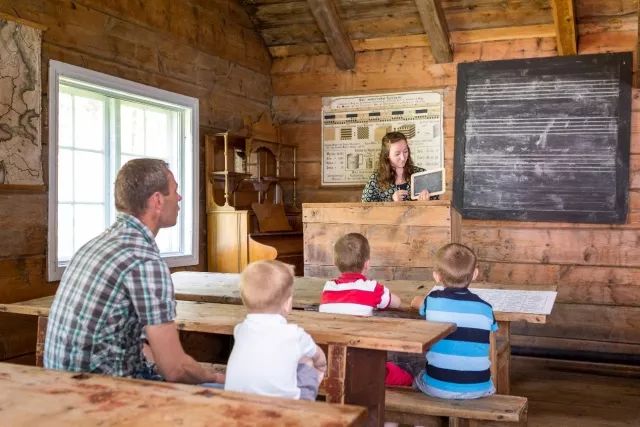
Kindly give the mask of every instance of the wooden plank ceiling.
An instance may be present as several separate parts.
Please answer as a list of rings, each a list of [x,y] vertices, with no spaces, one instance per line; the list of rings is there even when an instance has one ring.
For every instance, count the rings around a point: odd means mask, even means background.
[[[331,54],[341,69],[353,69],[355,64],[355,52],[396,48],[430,46],[435,62],[444,63],[452,61],[454,44],[539,37],[556,37],[559,55],[577,54],[578,25],[606,21],[613,26],[613,21],[637,20],[638,0],[240,0],[266,44],[273,58],[301,55]]]

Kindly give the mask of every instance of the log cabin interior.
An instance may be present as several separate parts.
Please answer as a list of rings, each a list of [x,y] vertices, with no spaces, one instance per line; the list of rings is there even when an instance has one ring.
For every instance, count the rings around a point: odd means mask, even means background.
[[[250,261],[269,255],[297,265],[297,275],[323,276],[328,270],[307,265],[316,253],[303,246],[303,203],[359,203],[363,186],[322,186],[322,97],[429,91],[442,93],[445,184],[444,201],[453,199],[456,104],[458,65],[467,63],[627,52],[633,53],[630,117],[628,204],[624,222],[619,224],[460,218],[457,240],[474,249],[479,260],[480,280],[523,290],[540,286],[557,287],[557,300],[545,324],[515,322],[511,327],[511,393],[529,398],[528,423],[532,426],[568,425],[627,426],[640,424],[640,206],[640,96],[638,67],[639,1],[635,0],[143,0],[0,0],[0,18],[42,28],[41,67],[41,140],[42,186],[0,185],[0,303],[8,304],[55,294],[57,282],[50,274],[50,169],[61,167],[50,154],[50,61],[56,61],[196,99],[198,164],[193,165],[198,203],[193,209],[197,245],[193,262],[171,270],[238,272]],[[35,318],[0,312],[0,361],[34,364]],[[379,268],[380,279],[430,279],[431,269]],[[282,204],[275,227],[258,223],[258,216],[272,217],[251,205],[265,200]]]

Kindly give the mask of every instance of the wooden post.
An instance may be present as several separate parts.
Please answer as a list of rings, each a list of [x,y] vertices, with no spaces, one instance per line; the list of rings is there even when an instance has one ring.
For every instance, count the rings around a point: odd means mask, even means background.
[[[36,366],[40,367],[44,367],[43,359],[47,329],[48,320],[48,316],[38,316],[37,326],[36,349]]]
[[[344,387],[346,374],[347,347],[342,345],[329,344],[327,348],[327,373],[324,381],[326,392],[326,401],[330,403],[345,403]]]
[[[425,31],[429,38],[432,53],[436,63],[447,63],[452,62],[453,58],[452,48],[450,44],[448,27],[444,13],[439,0],[415,0],[416,5]]]
[[[639,73],[640,69],[640,5],[639,3],[637,15],[638,19],[638,36],[636,44],[635,64],[633,68],[634,83],[634,87],[636,88],[640,87],[640,77]]]
[[[490,368],[491,378],[494,385],[497,390],[498,378],[498,352],[496,336],[496,332],[490,332],[490,360],[491,364]]]
[[[510,393],[510,357],[511,353],[510,340],[510,322],[506,321],[498,321],[499,329],[496,337],[497,351],[497,382],[495,385],[498,393],[509,395]]]
[[[355,53],[349,37],[338,15],[336,7],[333,0],[307,0],[310,10],[323,34],[330,51],[335,60],[336,64],[340,69],[349,70],[355,68]]]
[[[553,15],[556,28],[557,47],[558,55],[577,55],[577,36],[575,20],[575,10],[573,0],[552,0]]]
[[[327,375],[325,381],[326,401],[330,403],[342,403],[359,405],[367,407],[368,417],[366,425],[371,426],[382,426],[384,422],[384,403],[385,399],[384,376],[380,375],[371,375],[372,372],[384,372],[384,365],[386,361],[386,351],[380,351],[347,347],[343,345],[329,344],[327,352],[328,360]]]

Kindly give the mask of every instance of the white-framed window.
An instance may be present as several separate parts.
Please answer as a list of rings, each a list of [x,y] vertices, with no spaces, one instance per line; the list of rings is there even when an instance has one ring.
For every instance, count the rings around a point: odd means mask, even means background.
[[[114,221],[117,213],[114,204],[113,184],[119,168],[130,159],[143,157],[162,158],[168,163],[178,184],[178,191],[183,197],[177,223],[174,227],[161,229],[156,238],[160,251],[170,267],[198,264],[199,165],[198,134],[198,99],[178,94],[52,60],[49,64],[49,175],[48,248],[47,260],[49,281],[59,280],[66,266],[75,252],[86,242],[100,233]]]

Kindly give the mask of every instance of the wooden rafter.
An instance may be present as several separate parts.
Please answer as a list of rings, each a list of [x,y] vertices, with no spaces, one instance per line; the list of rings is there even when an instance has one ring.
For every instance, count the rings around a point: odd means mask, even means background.
[[[333,0],[307,0],[310,10],[323,34],[330,51],[335,60],[336,64],[340,69],[349,70],[355,68],[355,52],[348,35],[338,15],[336,7]]]
[[[429,39],[433,56],[437,63],[445,63],[452,62],[453,58],[452,50],[449,39],[449,33],[446,19],[439,0],[415,0],[416,5],[421,19],[422,24]]]
[[[574,2],[573,0],[552,0],[553,16],[556,29],[557,45],[558,55],[577,55],[577,37]]]

